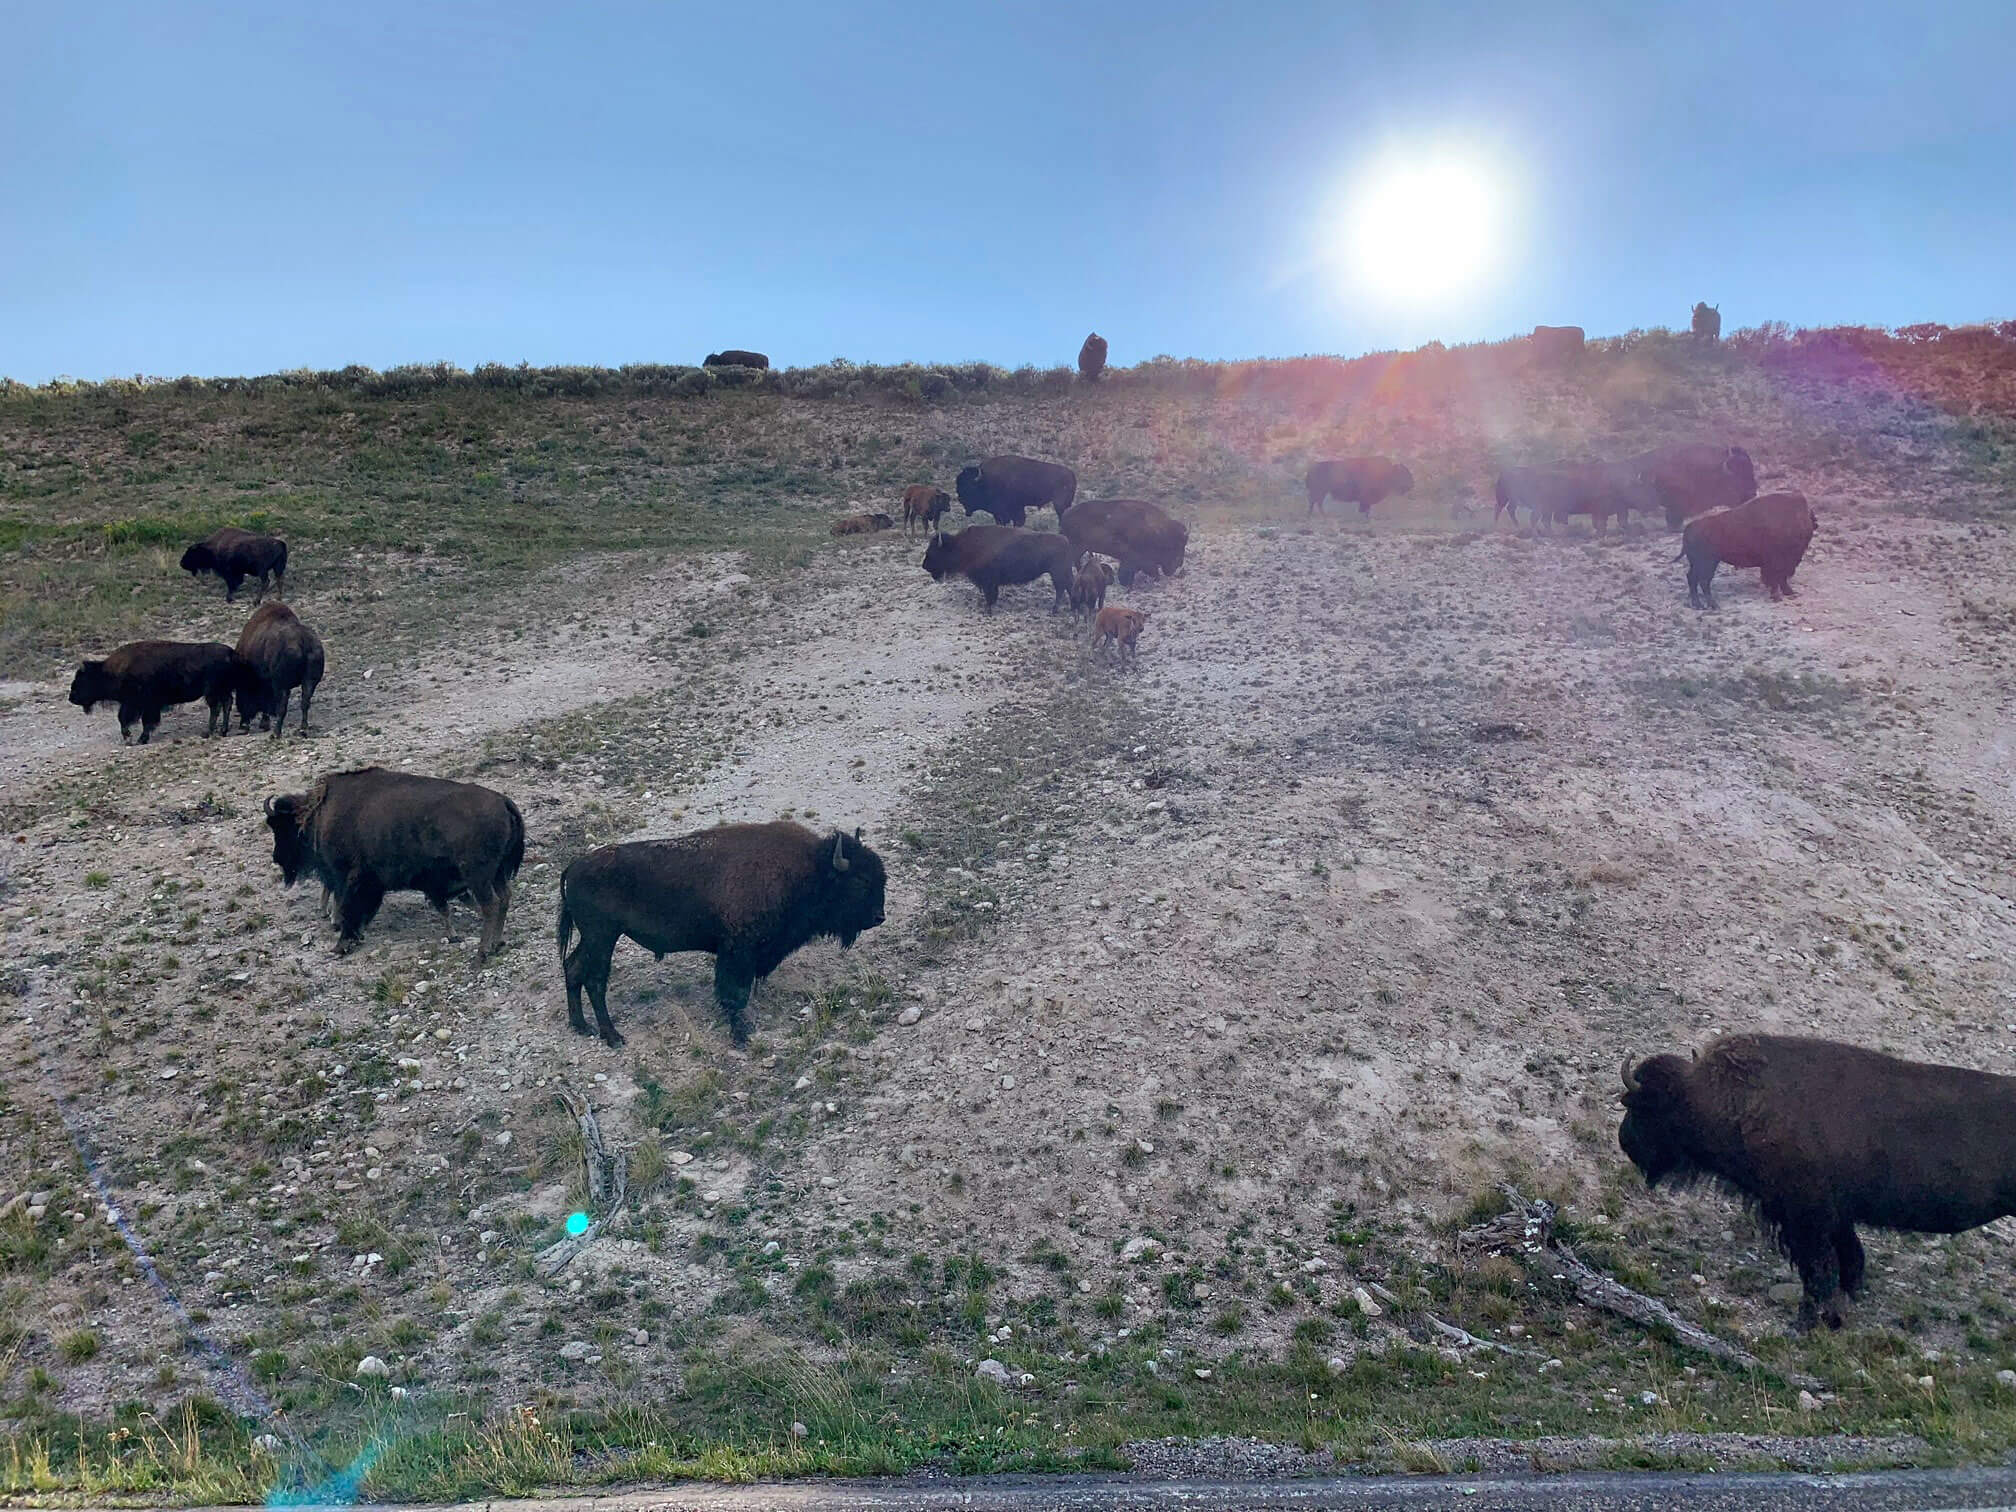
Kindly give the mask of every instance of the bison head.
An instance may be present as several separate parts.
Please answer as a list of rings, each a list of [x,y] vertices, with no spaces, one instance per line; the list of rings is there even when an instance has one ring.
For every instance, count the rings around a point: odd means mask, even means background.
[[[216,560],[212,548],[206,543],[198,543],[189,547],[182,556],[180,563],[181,569],[192,574],[214,571],[216,567]]]
[[[963,510],[968,514],[989,508],[981,484],[981,469],[976,465],[961,469],[955,481],[955,489]]]
[[[1688,1064],[1677,1055],[1664,1054],[1645,1059],[1634,1070],[1628,1056],[1623,1065],[1624,1090],[1619,1098],[1626,1111],[1618,1132],[1619,1147],[1639,1170],[1650,1187],[1671,1176],[1683,1179],[1694,1168],[1690,1105],[1687,1094]]]
[[[295,884],[308,862],[307,845],[301,829],[300,815],[307,802],[306,795],[291,794],[267,798],[265,805],[266,822],[274,837],[273,860],[282,872],[284,886],[291,887]]]
[[[954,570],[954,537],[943,532],[938,532],[933,535],[922,560],[922,566],[937,581],[942,581],[948,572]]]
[[[1738,502],[1757,496],[1757,487],[1754,466],[1748,453],[1742,447],[1730,446],[1727,451],[1722,468],[1744,490]]]
[[[1410,494],[1415,483],[1410,469],[1403,464],[1395,464],[1391,467],[1388,477],[1390,492],[1396,495]]]
[[[106,675],[104,660],[88,660],[81,663],[74,676],[67,700],[89,714],[97,702],[110,701],[118,696],[112,679]]]
[[[849,948],[861,933],[884,922],[885,869],[878,854],[861,842],[859,829],[850,837],[836,831],[830,848],[822,848],[828,930],[837,936],[843,948]]]

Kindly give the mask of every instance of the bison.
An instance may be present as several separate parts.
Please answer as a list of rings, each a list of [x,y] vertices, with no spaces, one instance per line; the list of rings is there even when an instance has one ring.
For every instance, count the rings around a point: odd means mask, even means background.
[[[1719,340],[1721,325],[1719,306],[1712,307],[1704,302],[1697,302],[1692,311],[1691,332],[1695,338],[1713,342]]]
[[[181,569],[195,575],[212,573],[224,580],[228,602],[234,601],[236,592],[247,577],[260,579],[254,606],[262,601],[270,576],[275,597],[283,596],[288,550],[286,543],[275,537],[260,535],[235,527],[223,527],[204,540],[188,547],[181,559]]]
[[[253,714],[259,715],[262,730],[270,723],[274,739],[280,738],[294,688],[301,689],[299,732],[306,735],[311,701],[325,671],[324,645],[286,603],[277,600],[256,609],[241,632],[236,651],[250,672],[238,699],[240,730],[249,728]]]
[[[1619,1145],[1651,1187],[1709,1180],[1751,1201],[1798,1272],[1804,1289],[1799,1322],[1842,1327],[1841,1292],[1852,1297],[1864,1280],[1864,1254],[1854,1228],[1858,1224],[1912,1232],[1958,1233],[2016,1212],[2016,1078],[1907,1060],[1824,1039],[1747,1034],[1718,1038],[1690,1061],[1670,1052],[1624,1065]]]
[[[1690,604],[1696,608],[1716,608],[1711,584],[1719,564],[1737,568],[1758,567],[1772,600],[1794,596],[1789,579],[1803,558],[1817,527],[1815,515],[1804,495],[1794,492],[1779,492],[1753,498],[1733,508],[1711,512],[1685,525],[1680,556],[1687,561]]]
[[[1103,607],[1107,590],[1116,577],[1113,565],[1087,552],[1081,558],[1073,579],[1070,591],[1070,601],[1074,617],[1089,613],[1095,613]]]
[[[217,643],[142,641],[121,646],[103,660],[86,660],[76,669],[68,700],[89,715],[99,702],[117,703],[122,742],[130,740],[132,725],[140,724],[139,744],[148,744],[165,708],[201,699],[209,707],[206,734],[228,734],[231,700],[248,686],[247,666],[230,647]]]
[[[1751,457],[1742,447],[1703,443],[1681,443],[1649,451],[1631,459],[1645,482],[1651,487],[1664,510],[1669,528],[1679,529],[1691,516],[1742,503],[1757,494],[1757,481]]]
[[[715,955],[715,996],[737,1046],[748,1042],[746,1010],[752,987],[801,946],[818,937],[836,936],[843,949],[884,921],[885,871],[880,857],[854,834],[821,836],[791,821],[724,825],[674,838],[606,846],[572,861],[561,878],[557,931],[572,1029],[589,1034],[580,997],[585,987],[602,1041],[613,1048],[624,1042],[607,1013],[606,992],[615,944],[625,935],[661,959],[670,952],[701,951]],[[570,938],[578,929],[580,942],[570,951]]]
[[[1082,379],[1089,382],[1097,382],[1102,376],[1106,366],[1108,347],[1106,340],[1095,332],[1088,335],[1081,347],[1077,360],[1078,370]]]
[[[1054,590],[1052,613],[1065,603],[1074,572],[1076,554],[1071,541],[1063,534],[1027,531],[1003,526],[971,526],[956,534],[934,533],[921,563],[937,582],[952,574],[964,575],[980,589],[985,610],[993,609],[1002,585],[1029,583],[1048,573]]]
[[[514,878],[524,858],[525,842],[522,815],[510,798],[484,787],[375,767],[322,775],[307,792],[268,797],[265,820],[274,837],[273,858],[289,888],[304,874],[320,882],[337,903],[340,955],[355,948],[389,891],[419,891],[446,920],[450,900],[468,897],[479,907],[483,922],[477,953],[479,963],[500,947]]]
[[[1100,609],[1094,619],[1093,646],[1095,650],[1114,646],[1122,663],[1138,656],[1136,642],[1148,616],[1147,611],[1127,607],[1113,606]]]
[[[766,354],[742,349],[728,349],[723,351],[708,354],[703,361],[703,367],[736,366],[768,370],[769,360]]]
[[[1515,467],[1500,474],[1494,486],[1494,526],[1500,514],[1509,512],[1516,527],[1518,507],[1528,507],[1532,525],[1550,527],[1575,514],[1587,514],[1596,533],[1603,534],[1613,513],[1628,528],[1632,510],[1649,515],[1657,505],[1656,496],[1640,476],[1634,463],[1563,463],[1548,467]]]
[[[1074,471],[1060,464],[1003,454],[962,469],[955,481],[956,494],[967,515],[984,509],[1001,525],[1024,526],[1028,510],[1051,506],[1061,519],[1075,499],[1077,480]]]
[[[1305,480],[1310,515],[1319,513],[1328,498],[1334,497],[1341,503],[1356,502],[1362,516],[1369,516],[1373,506],[1386,498],[1411,492],[1415,482],[1410,470],[1404,465],[1379,455],[1316,462],[1308,471]]]
[[[1060,519],[1060,530],[1080,552],[1091,551],[1115,558],[1121,585],[1131,586],[1137,573],[1173,576],[1181,572],[1187,548],[1188,529],[1154,504],[1134,499],[1089,500],[1070,509]]]
[[[1536,325],[1531,336],[1533,360],[1540,365],[1551,366],[1569,362],[1581,356],[1585,346],[1585,332],[1580,326],[1556,326]]]
[[[951,497],[941,489],[929,485],[917,484],[906,488],[902,497],[903,518],[906,538],[913,533],[913,523],[921,522],[928,530],[935,530],[938,521],[950,506]]]
[[[893,528],[894,522],[888,514],[877,512],[853,514],[836,519],[830,528],[835,536],[870,534]]]

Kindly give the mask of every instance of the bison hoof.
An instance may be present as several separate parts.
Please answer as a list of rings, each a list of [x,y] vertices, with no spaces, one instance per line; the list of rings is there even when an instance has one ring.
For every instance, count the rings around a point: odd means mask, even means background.
[[[621,1048],[625,1042],[624,1036],[612,1028],[602,1033],[601,1037],[604,1043],[608,1048],[615,1049]]]
[[[594,1035],[596,1031],[586,1022],[585,1018],[577,1017],[570,1017],[569,1025],[573,1032],[586,1037]]]
[[[361,944],[361,938],[348,936],[343,936],[338,939],[335,953],[339,956],[344,956],[356,950]]]

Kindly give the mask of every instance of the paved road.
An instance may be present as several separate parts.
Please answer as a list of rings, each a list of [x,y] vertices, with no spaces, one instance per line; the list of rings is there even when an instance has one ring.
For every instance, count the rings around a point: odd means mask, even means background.
[[[1941,1512],[1982,1509],[2016,1512],[2016,1469],[1808,1474],[1584,1473],[1547,1476],[1487,1476],[1390,1479],[1350,1478],[1268,1481],[1145,1481],[1120,1477],[1007,1477],[965,1480],[812,1481],[748,1486],[701,1486],[552,1500],[481,1503],[433,1512],[638,1512],[1019,1512],[1103,1512],[1107,1509],[1179,1508],[1186,1512],[1410,1512],[1430,1508],[1456,1508],[1471,1512],[1648,1512],[1668,1508],[1691,1512]]]

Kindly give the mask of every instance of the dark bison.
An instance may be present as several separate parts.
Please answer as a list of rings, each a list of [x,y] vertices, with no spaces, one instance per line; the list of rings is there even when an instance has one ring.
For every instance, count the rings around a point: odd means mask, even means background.
[[[1106,366],[1108,347],[1106,340],[1095,332],[1088,335],[1081,347],[1077,361],[1078,371],[1085,381],[1095,382],[1101,378]]]
[[[770,362],[766,354],[742,349],[728,349],[720,352],[707,354],[702,367],[736,366],[767,370]]]
[[[1580,326],[1556,326],[1536,325],[1531,336],[1533,358],[1536,363],[1551,366],[1571,361],[1582,354],[1585,344],[1585,332]]]
[[[1093,625],[1093,645],[1095,650],[1105,647],[1115,647],[1122,663],[1138,656],[1137,639],[1149,615],[1146,611],[1131,607],[1109,606],[1098,611]]]
[[[1712,307],[1704,302],[1697,302],[1692,311],[1691,332],[1694,337],[1712,342],[1719,340],[1721,325],[1719,306]]]
[[[1690,604],[1696,608],[1716,608],[1711,585],[1718,565],[1739,568],[1758,567],[1773,601],[1794,595],[1789,579],[1802,560],[1818,525],[1807,498],[1792,491],[1755,497],[1738,506],[1700,516],[1685,525],[1680,556],[1687,561]]]
[[[1090,551],[1113,557],[1118,563],[1118,579],[1123,586],[1131,586],[1137,573],[1173,576],[1181,572],[1187,548],[1187,528],[1154,504],[1136,499],[1087,500],[1063,514],[1059,530],[1081,552]]]
[[[181,568],[192,574],[212,573],[223,579],[230,603],[246,577],[256,577],[260,580],[255,605],[262,601],[270,576],[275,597],[283,595],[288,549],[285,542],[275,537],[260,535],[235,527],[223,527],[203,541],[190,546],[181,557]]]
[[[1597,534],[1605,533],[1612,514],[1627,528],[1633,509],[1648,516],[1657,506],[1656,494],[1642,480],[1634,463],[1563,463],[1548,467],[1514,467],[1501,472],[1494,486],[1494,526],[1501,513],[1509,513],[1516,527],[1519,507],[1529,508],[1532,525],[1549,528],[1575,514],[1587,514]]]
[[[831,528],[834,535],[839,536],[870,534],[893,528],[894,521],[887,513],[873,512],[844,516],[835,520]]]
[[[337,904],[340,955],[354,949],[389,891],[420,891],[445,920],[451,899],[473,899],[484,920],[476,958],[479,962],[500,947],[512,883],[524,857],[523,817],[510,798],[481,786],[371,767],[321,776],[306,793],[270,797],[265,804],[266,820],[274,838],[273,858],[289,888],[304,874],[321,883]]]
[[[736,1045],[748,1041],[746,1010],[752,987],[801,946],[818,937],[837,937],[843,949],[884,921],[885,869],[879,856],[855,835],[818,835],[794,822],[724,825],[674,838],[608,846],[574,860],[561,878],[557,933],[573,1029],[589,1034],[580,997],[585,987],[601,1038],[612,1048],[623,1042],[607,1011],[606,994],[615,944],[625,935],[661,959],[670,952],[701,951],[715,955],[715,995]],[[570,952],[570,936],[578,929],[580,941]]]
[[[956,494],[966,514],[986,510],[999,524],[1020,526],[1026,523],[1027,510],[1054,507],[1060,517],[1072,506],[1077,486],[1076,474],[1066,466],[1023,457],[1002,454],[961,470],[955,482]]]
[[[1087,613],[1095,613],[1103,607],[1107,590],[1114,580],[1115,573],[1113,565],[1087,552],[1083,555],[1076,569],[1070,591],[1070,601],[1074,617]]]
[[[280,737],[294,689],[299,688],[301,697],[299,731],[306,734],[311,701],[325,671],[325,653],[319,637],[298,618],[290,606],[277,600],[256,609],[241,632],[236,651],[250,672],[238,700],[240,729],[248,728],[255,713],[264,729],[270,722],[275,740]]]
[[[1002,585],[1029,583],[1048,573],[1054,589],[1052,614],[1066,601],[1078,552],[1064,534],[1029,531],[1003,526],[970,526],[956,534],[934,533],[922,560],[923,567],[939,582],[952,573],[965,576],[981,590],[985,609],[992,610]]]
[[[941,489],[929,485],[918,484],[907,486],[902,497],[903,517],[906,537],[913,533],[913,523],[920,522],[928,529],[935,528],[939,519],[950,506],[951,497]]]
[[[1319,513],[1327,498],[1334,497],[1341,503],[1356,502],[1362,517],[1369,515],[1373,506],[1386,498],[1411,492],[1415,482],[1408,467],[1384,457],[1370,456],[1316,462],[1308,471],[1305,478],[1310,514]]]
[[[1651,486],[1665,512],[1668,527],[1678,529],[1690,516],[1738,504],[1757,495],[1757,481],[1751,457],[1743,448],[1707,443],[1681,443],[1652,450],[1632,459],[1644,481]]]
[[[88,714],[101,702],[116,703],[123,742],[129,739],[133,724],[141,725],[140,744],[148,744],[165,708],[198,700],[205,701],[210,716],[205,734],[228,734],[231,700],[249,684],[246,666],[230,648],[219,643],[185,643],[165,641],[142,641],[121,646],[103,660],[86,660],[76,669],[68,700]]]
[[[1864,1254],[1854,1228],[1858,1224],[1913,1232],[1958,1233],[2016,1212],[2016,1078],[1900,1059],[1826,1039],[1737,1034],[1716,1040],[1691,1061],[1668,1052],[1625,1067],[1619,1145],[1651,1186],[1709,1180],[1753,1202],[1803,1281],[1802,1325],[1823,1317],[1831,1329],[1843,1324],[1838,1292],[1853,1296],[1864,1279]]]

